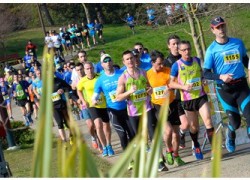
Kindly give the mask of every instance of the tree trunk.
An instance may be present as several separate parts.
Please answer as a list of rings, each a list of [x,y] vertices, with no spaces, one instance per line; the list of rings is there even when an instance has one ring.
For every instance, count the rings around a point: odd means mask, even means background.
[[[95,8],[96,13],[98,21],[102,24],[104,24],[103,16],[102,9],[102,5],[101,4],[97,4]]]
[[[202,49],[203,57],[205,56],[206,48],[205,40],[203,31],[202,24],[201,25],[200,21],[196,15],[195,11],[196,12],[193,8],[193,6],[191,6],[192,10],[193,16],[197,24],[199,33],[200,44]]]
[[[51,16],[47,7],[46,3],[42,3],[41,6],[41,10],[42,10],[44,14],[46,19],[47,19],[48,23],[50,26],[54,25],[54,22]]]
[[[191,6],[190,8],[191,4],[189,3],[188,2],[187,9],[187,15],[191,31],[191,33],[192,37],[196,52],[198,58],[199,57],[203,62],[204,58],[203,54],[199,41],[199,37],[197,35],[195,24],[194,19],[193,21],[193,17],[191,17]]]
[[[86,3],[82,3],[82,5],[84,9],[86,15],[87,23],[90,23],[91,21],[91,17],[90,16],[88,7],[84,4]]]

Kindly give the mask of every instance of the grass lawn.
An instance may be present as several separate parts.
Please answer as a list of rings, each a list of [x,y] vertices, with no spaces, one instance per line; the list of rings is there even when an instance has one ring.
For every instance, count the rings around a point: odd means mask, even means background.
[[[31,177],[32,161],[33,151],[33,147],[28,147],[26,148],[14,151],[9,151],[5,150],[4,152],[5,160],[9,163],[11,171],[12,171],[13,177]],[[111,167],[111,164],[98,156],[97,157],[97,152],[93,152],[93,156],[98,167],[100,171],[104,173],[108,171]],[[57,156],[57,144],[55,141],[52,151],[52,155],[51,172],[52,172],[51,177],[58,177]]]
[[[134,44],[137,42],[142,42],[144,46],[148,48],[150,51],[155,49],[160,51],[167,55],[166,40],[170,34],[177,34],[180,38],[184,40],[189,40],[192,44],[192,37],[186,32],[190,32],[188,23],[182,23],[174,26],[170,26],[162,25],[157,28],[153,28],[146,26],[135,26],[136,34],[132,36],[132,32],[128,26],[124,25],[104,25],[104,37],[106,41],[105,45],[100,44],[88,52],[88,56],[91,61],[95,62],[99,61],[99,52],[104,49],[108,53],[112,56],[115,63],[121,65],[121,56],[122,52],[128,49],[132,49]],[[31,39],[38,47],[38,57],[42,55],[44,39],[41,27],[40,28],[31,29],[17,32],[10,34],[9,38],[7,39],[6,43],[8,54],[18,52],[20,56],[24,56],[24,51],[27,40]],[[227,14],[225,18],[227,22],[228,26],[228,32],[229,36],[234,36],[240,38],[244,41],[246,48],[250,47],[250,41],[247,40],[250,34],[249,30],[250,26],[248,21],[250,16],[248,12],[248,5],[240,10],[236,11],[231,14]],[[201,19],[205,36],[205,41],[207,46],[212,42],[214,38],[209,28],[209,25],[211,17],[208,16]],[[47,27],[46,30],[53,29],[58,30],[60,27]],[[195,51],[193,47],[193,56],[195,56]],[[223,13],[220,15],[224,17]]]

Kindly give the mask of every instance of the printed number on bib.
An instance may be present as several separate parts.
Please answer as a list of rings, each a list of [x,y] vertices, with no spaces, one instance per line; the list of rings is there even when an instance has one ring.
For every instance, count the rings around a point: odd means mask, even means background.
[[[24,95],[24,91],[22,90],[17,90],[16,93],[18,97],[20,97]]]
[[[224,60],[224,64],[232,64],[239,63],[240,61],[240,54],[238,50],[229,50],[231,51],[227,51],[223,53]]]
[[[4,95],[3,98],[3,100],[9,99],[9,96],[8,95]]]
[[[52,94],[52,100],[53,102],[57,101],[61,99],[61,96],[56,92]]]
[[[163,92],[166,90],[166,86],[159,86],[161,87],[157,87],[153,88],[153,93],[155,97],[155,99],[157,99],[166,98],[167,96],[168,95]]]
[[[145,101],[147,98],[147,93],[145,89],[140,89],[142,90],[138,90],[132,94],[133,102],[138,102]]]
[[[201,88],[201,78],[193,78],[195,79],[188,80],[188,84],[192,84],[192,90],[200,90]]]
[[[113,103],[116,102],[116,91],[113,91],[109,92],[109,94],[110,98]]]

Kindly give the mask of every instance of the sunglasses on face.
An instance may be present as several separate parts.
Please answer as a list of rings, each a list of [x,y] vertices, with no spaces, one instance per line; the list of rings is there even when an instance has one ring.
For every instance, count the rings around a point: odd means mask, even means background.
[[[111,58],[105,58],[103,61],[103,63],[111,62],[112,61]]]

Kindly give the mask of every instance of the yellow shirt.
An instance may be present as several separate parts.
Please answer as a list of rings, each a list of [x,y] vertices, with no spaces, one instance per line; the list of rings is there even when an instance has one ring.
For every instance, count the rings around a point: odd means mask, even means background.
[[[162,71],[158,72],[155,72],[151,67],[151,69],[147,71],[147,77],[151,87],[153,88],[153,92],[151,96],[151,102],[155,104],[162,105],[168,96],[169,96],[170,99],[169,100],[170,104],[174,99],[175,97],[174,92],[173,90],[169,90],[167,94],[162,93],[168,88],[167,85],[168,83],[169,85],[170,77],[170,73],[171,69],[166,67],[163,67]]]
[[[92,99],[94,92],[94,87],[95,83],[97,80],[99,76],[97,73],[96,76],[92,79],[91,80],[86,77],[88,76],[85,76],[79,80],[78,84],[77,85],[77,89],[80,91],[82,91],[85,101],[87,101],[89,105],[89,107],[104,108],[106,108],[106,102],[103,93],[100,94],[98,104],[93,106]]]

